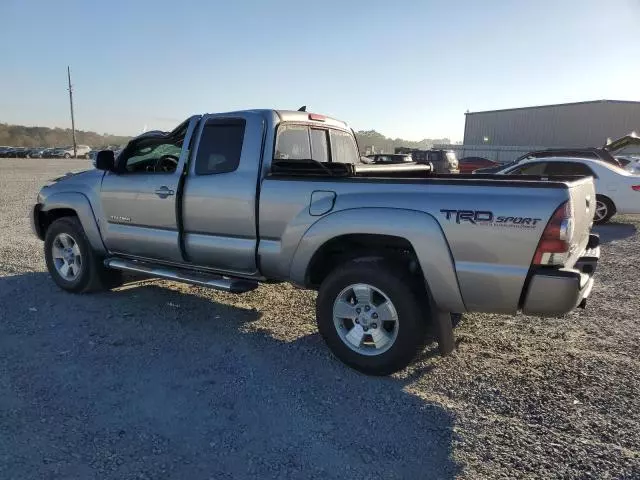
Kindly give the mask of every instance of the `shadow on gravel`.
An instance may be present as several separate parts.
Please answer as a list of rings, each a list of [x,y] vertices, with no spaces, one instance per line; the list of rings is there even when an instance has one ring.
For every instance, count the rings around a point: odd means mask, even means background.
[[[366,377],[348,369],[332,357],[317,333],[285,343],[250,325],[261,317],[257,310],[234,307],[153,284],[133,286],[120,291],[89,295],[73,295],[60,291],[44,272],[0,278],[0,477],[5,478],[379,478],[456,478],[461,468],[452,460],[453,416],[438,405],[406,393],[403,388],[414,380]],[[293,308],[281,315],[295,315]]]
[[[634,236],[636,233],[637,229],[635,225],[615,222],[610,222],[603,225],[596,225],[593,227],[593,231],[599,234],[601,243],[607,243],[618,240],[622,240]]]

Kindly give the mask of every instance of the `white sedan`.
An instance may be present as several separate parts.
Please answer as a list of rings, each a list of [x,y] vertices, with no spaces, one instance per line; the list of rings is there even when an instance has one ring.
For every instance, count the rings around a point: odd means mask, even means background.
[[[615,213],[626,214],[640,214],[640,175],[635,174],[602,160],[566,157],[552,157],[544,158],[523,160],[516,165],[507,167],[496,173],[514,175],[540,175],[544,176],[567,175],[588,175],[593,176],[596,190],[596,205],[594,217],[594,223],[601,224],[607,222]]]

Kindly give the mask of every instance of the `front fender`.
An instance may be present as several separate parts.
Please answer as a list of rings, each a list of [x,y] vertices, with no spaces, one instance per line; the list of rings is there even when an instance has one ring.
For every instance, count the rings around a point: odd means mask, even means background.
[[[415,251],[433,300],[441,310],[460,313],[466,311],[459,288],[453,259],[443,232],[438,222],[429,214],[412,210],[388,208],[359,208],[340,211],[327,215],[310,227],[302,237],[295,252],[291,265],[289,279],[300,286],[306,283],[307,269],[315,253],[329,240],[346,234],[362,234],[385,235],[403,238],[410,242]]]
[[[42,212],[48,212],[57,209],[70,209],[75,211],[81,223],[87,237],[93,249],[97,252],[105,255],[107,252],[102,239],[96,218],[89,200],[84,194],[75,192],[61,192],[59,193],[54,193],[47,197],[40,210]]]

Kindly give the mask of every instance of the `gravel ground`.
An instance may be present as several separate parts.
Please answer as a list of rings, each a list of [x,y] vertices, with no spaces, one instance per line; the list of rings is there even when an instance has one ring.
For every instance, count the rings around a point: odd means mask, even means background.
[[[0,161],[0,479],[111,478],[115,479],[210,478],[640,478],[640,392],[638,268],[640,262],[639,221],[623,217],[600,230],[606,242],[593,295],[586,310],[573,312],[564,319],[540,319],[523,316],[467,314],[457,332],[458,350],[448,358],[435,356],[433,344],[408,370],[389,378],[368,378],[345,367],[331,356],[316,332],[313,315],[314,294],[283,285],[266,285],[241,297],[164,281],[141,281],[104,294],[72,295],[58,290],[45,272],[41,242],[31,235],[27,214],[39,186],[48,178],[86,165],[86,161],[4,160]]]

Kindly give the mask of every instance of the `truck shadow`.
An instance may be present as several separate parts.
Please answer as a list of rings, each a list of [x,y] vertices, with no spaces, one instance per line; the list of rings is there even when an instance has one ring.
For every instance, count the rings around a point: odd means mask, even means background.
[[[636,234],[637,230],[636,226],[632,224],[622,223],[615,221],[600,225],[594,225],[593,230],[594,232],[599,234],[601,243],[609,243],[613,241],[622,240],[633,236]]]
[[[234,478],[455,478],[462,469],[452,458],[454,416],[438,404],[426,401],[404,391],[412,379],[366,377],[348,368],[332,357],[309,320],[289,321],[310,305],[289,304],[265,320],[258,311],[192,292],[188,287],[157,282],[128,285],[119,291],[77,296],[59,290],[46,273],[30,273],[0,278],[0,402],[0,437],[5,437],[5,471],[33,478],[47,476],[55,465],[60,477],[87,477],[101,470],[100,478],[123,478],[143,474],[151,478],[225,477]],[[283,325],[300,325],[299,333],[277,335],[280,317]],[[243,305],[253,304],[249,296]]]

